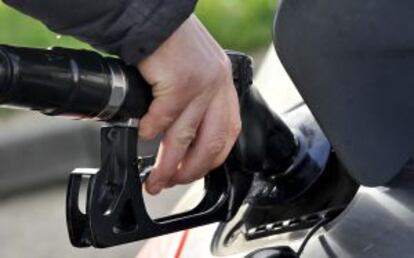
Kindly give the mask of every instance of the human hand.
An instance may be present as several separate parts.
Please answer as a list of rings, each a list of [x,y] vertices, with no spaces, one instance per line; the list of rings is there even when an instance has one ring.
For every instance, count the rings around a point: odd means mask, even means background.
[[[143,76],[152,87],[154,99],[146,115],[141,119],[139,133],[145,139],[154,139],[159,133],[164,133],[154,168],[146,183],[147,191],[152,194],[157,194],[164,188],[176,185],[189,183],[203,177],[211,170],[221,165],[229,154],[241,130],[241,123],[239,110],[238,97],[233,83],[231,63],[227,55],[199,21],[196,16],[192,15],[151,55],[138,64],[138,68]]]

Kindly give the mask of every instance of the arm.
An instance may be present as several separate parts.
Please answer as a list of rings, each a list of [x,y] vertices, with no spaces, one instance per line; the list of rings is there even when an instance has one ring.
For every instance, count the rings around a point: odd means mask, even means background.
[[[52,30],[63,35],[70,35],[90,44],[97,49],[117,55],[129,64],[136,64],[145,57],[149,55],[177,29],[192,13],[197,0],[100,0],[96,1],[80,0],[3,0],[9,5],[28,15],[40,20]]]

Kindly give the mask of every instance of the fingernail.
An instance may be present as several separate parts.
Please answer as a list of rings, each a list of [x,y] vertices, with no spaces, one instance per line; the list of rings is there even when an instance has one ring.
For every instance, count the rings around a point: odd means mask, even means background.
[[[159,194],[164,187],[164,185],[160,183],[154,183],[156,184],[149,185],[147,189],[150,194],[155,195]]]

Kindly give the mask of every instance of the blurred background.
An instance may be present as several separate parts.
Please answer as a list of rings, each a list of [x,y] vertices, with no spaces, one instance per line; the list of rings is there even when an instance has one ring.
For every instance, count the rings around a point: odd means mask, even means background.
[[[75,249],[70,245],[66,230],[65,207],[66,181],[71,170],[77,167],[97,167],[99,163],[99,125],[95,123],[73,121],[57,118],[49,118],[42,115],[0,108],[0,258],[35,257],[47,258],[84,257],[134,257],[143,243],[135,243],[119,247],[103,250],[87,249],[83,250]],[[271,41],[273,18],[277,4],[275,0],[200,0],[196,12],[208,29],[224,48],[238,50],[251,54],[255,59],[256,64],[260,64],[261,59]],[[37,21],[21,14],[8,7],[0,1],[0,44],[45,48],[55,46],[78,48],[90,48],[89,46],[73,38],[55,34]],[[157,216],[169,214],[174,206],[185,192],[188,187],[178,187],[155,198],[146,197],[151,214]],[[139,144],[140,152],[144,154],[154,152],[157,146],[157,142]]]

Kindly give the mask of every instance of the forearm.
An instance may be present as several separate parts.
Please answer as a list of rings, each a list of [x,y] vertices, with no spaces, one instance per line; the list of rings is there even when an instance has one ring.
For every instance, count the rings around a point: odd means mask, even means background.
[[[150,54],[171,35],[192,12],[197,1],[193,0],[103,0],[95,1],[81,0],[4,0],[4,2],[24,13],[40,20],[52,30],[63,35],[70,35],[88,43],[96,48],[119,56],[128,63],[135,64]]]

